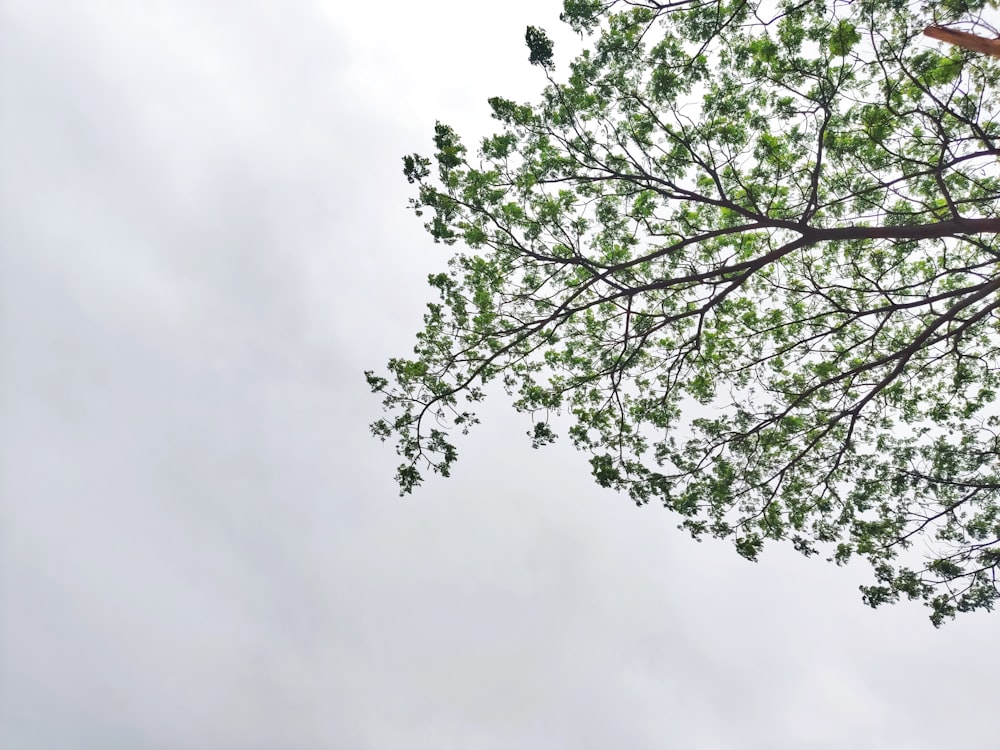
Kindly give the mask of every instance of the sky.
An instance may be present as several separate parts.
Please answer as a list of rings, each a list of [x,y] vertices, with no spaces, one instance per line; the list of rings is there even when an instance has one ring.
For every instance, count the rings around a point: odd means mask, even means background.
[[[999,615],[970,615],[935,631],[917,604],[872,611],[859,601],[864,570],[839,568],[774,547],[755,565],[741,560],[724,542],[692,542],[664,509],[642,508],[593,484],[585,457],[562,444],[534,452],[525,434],[529,424],[497,398],[467,440],[451,480],[431,479],[411,497],[397,496],[394,450],[369,438],[367,425],[380,414],[361,372],[409,351],[430,293],[425,278],[448,260],[408,210],[401,155],[429,150],[434,121],[445,120],[472,142],[490,133],[488,96],[530,100],[542,86],[541,73],[527,64],[524,26],[544,26],[556,37],[556,57],[574,42],[559,26],[556,0],[347,3],[336,0],[143,0],[0,0],[0,747],[15,750],[383,750],[609,748],[712,750],[910,750],[995,747]]]

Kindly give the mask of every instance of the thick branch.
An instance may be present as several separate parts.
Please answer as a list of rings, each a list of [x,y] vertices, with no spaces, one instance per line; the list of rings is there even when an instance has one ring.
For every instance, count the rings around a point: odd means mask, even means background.
[[[923,33],[927,36],[968,50],[992,56],[1000,57],[1000,39],[992,39],[952,28],[935,26],[927,26]]]
[[[951,237],[966,234],[993,234],[1000,233],[1000,218],[970,218],[952,220],[919,225],[881,226],[850,226],[808,230],[804,236],[817,241],[837,241],[859,239],[927,239]]]

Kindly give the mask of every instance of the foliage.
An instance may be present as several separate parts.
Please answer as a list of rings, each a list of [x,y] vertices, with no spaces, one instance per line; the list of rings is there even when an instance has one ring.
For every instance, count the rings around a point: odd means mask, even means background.
[[[370,387],[383,396],[387,416],[373,424],[374,435],[398,441],[400,489],[409,493],[427,468],[447,476],[457,454],[450,434],[473,426],[486,384],[498,380],[535,425],[529,433],[535,447],[554,441],[561,426],[590,459],[596,482],[676,511],[691,534],[731,538],[741,556],[756,560],[767,540],[787,540],[806,556],[821,553],[841,564],[857,556],[871,564],[875,580],[861,590],[872,607],[906,597],[928,603],[935,625],[960,612],[994,607],[1000,558],[1000,337],[1000,196],[998,62],[954,47],[941,48],[919,34],[926,25],[980,13],[980,0],[952,0],[922,8],[901,0],[673,0],[566,0],[563,19],[593,40],[561,80],[556,78],[552,42],[534,27],[525,38],[548,83],[537,105],[490,99],[500,129],[473,156],[452,128],[437,124],[434,157],[406,156],[405,175],[418,191],[412,205],[436,241],[455,247],[447,271],[429,278],[440,299],[429,306],[413,357],[390,360],[388,377],[367,372]]]

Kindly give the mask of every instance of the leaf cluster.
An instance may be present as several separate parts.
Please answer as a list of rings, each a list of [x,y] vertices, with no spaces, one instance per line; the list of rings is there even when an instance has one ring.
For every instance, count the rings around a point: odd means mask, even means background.
[[[930,19],[970,12],[972,5],[833,0],[679,0],[675,2],[567,0],[563,19],[593,41],[557,80],[553,44],[540,29],[528,28],[529,61],[541,67],[547,83],[536,104],[490,99],[500,130],[472,153],[453,129],[438,123],[433,157],[406,156],[403,170],[417,190],[412,205],[434,239],[453,248],[447,270],[428,279],[435,291],[412,357],[390,360],[387,375],[366,374],[388,413],[372,427],[377,437],[394,440],[403,461],[397,478],[404,493],[413,490],[427,469],[447,475],[458,454],[451,435],[476,424],[475,407],[494,381],[531,420],[530,440],[539,448],[563,433],[589,456],[594,480],[643,504],[655,502],[675,511],[691,535],[728,538],[745,558],[756,559],[770,539],[840,563],[865,559],[874,575],[862,596],[872,607],[908,597],[928,604],[935,625],[959,612],[992,608],[1000,596],[996,579],[1000,556],[1000,338],[1000,170],[998,64],[957,48],[937,49],[919,34]]]

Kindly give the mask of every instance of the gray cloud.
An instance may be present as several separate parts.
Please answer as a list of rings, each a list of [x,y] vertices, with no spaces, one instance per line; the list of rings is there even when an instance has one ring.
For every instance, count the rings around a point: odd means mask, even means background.
[[[378,9],[309,3],[59,3],[52,1],[0,5],[0,409],[0,746],[15,748],[553,748],[917,748],[990,745],[989,688],[996,670],[995,625],[978,616],[934,632],[917,606],[873,613],[860,607],[853,574],[774,549],[759,566],[745,565],[724,545],[686,540],[665,512],[636,508],[591,486],[583,459],[562,446],[536,453],[521,439],[528,426],[496,402],[467,442],[455,477],[400,501],[391,482],[395,456],[366,436],[377,409],[359,373],[408,347],[426,295],[422,277],[445,259],[408,214],[399,156],[426,146],[434,116],[486,134],[485,96],[503,92],[526,98],[539,86],[520,49],[525,23],[554,23],[558,4],[515,3],[478,18],[467,3],[391,4]]]

